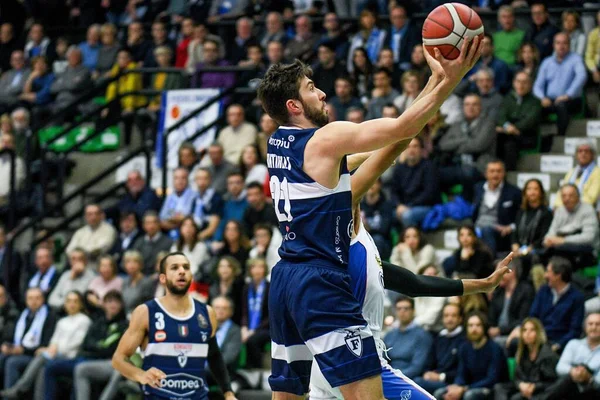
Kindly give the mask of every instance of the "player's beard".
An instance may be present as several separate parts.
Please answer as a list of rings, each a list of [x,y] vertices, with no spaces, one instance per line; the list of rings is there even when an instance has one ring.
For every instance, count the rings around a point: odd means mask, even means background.
[[[319,128],[325,126],[329,122],[329,118],[326,109],[322,108],[311,107],[303,101],[301,99],[301,102],[304,108],[304,115],[308,120]]]
[[[166,287],[168,292],[173,295],[178,296],[183,296],[188,292],[189,288],[191,285],[191,281],[187,283],[187,285],[186,286],[181,288],[177,287],[174,283],[168,280],[166,282]]]

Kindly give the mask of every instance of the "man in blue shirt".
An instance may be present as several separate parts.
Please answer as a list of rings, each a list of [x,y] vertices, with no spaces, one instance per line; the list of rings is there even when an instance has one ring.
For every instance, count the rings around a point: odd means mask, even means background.
[[[98,56],[101,45],[100,44],[100,26],[96,24],[89,26],[87,31],[86,40],[78,45],[82,53],[83,64],[89,71],[95,71],[98,60]]]
[[[494,56],[494,46],[493,37],[486,33],[481,42],[481,58],[475,65],[471,71],[467,74],[461,83],[457,88],[458,93],[464,94],[469,91],[476,91],[475,81],[479,70],[483,68],[488,68],[493,71],[494,79],[494,86],[497,91],[503,94],[507,93],[510,89],[511,83],[511,71],[507,64]]]
[[[558,134],[564,137],[570,120],[570,115],[581,109],[581,101],[582,91],[587,79],[587,73],[583,60],[580,55],[570,51],[570,39],[566,33],[559,33],[554,36],[554,54],[543,60],[538,72],[533,91],[535,96],[540,99],[545,114],[556,113],[557,119]]]
[[[225,202],[224,202],[222,218],[218,228],[214,235],[214,239],[218,241],[222,241],[226,223],[231,220],[242,222],[244,214],[248,205],[246,197],[246,191],[244,188],[244,183],[243,176],[238,172],[231,172],[227,179],[227,194],[224,196]]]
[[[401,5],[397,5],[390,10],[390,20],[391,24],[386,33],[385,43],[393,52],[394,63],[402,70],[406,70],[410,69],[411,53],[415,45],[421,43],[420,31],[416,28],[408,17],[406,8]]]

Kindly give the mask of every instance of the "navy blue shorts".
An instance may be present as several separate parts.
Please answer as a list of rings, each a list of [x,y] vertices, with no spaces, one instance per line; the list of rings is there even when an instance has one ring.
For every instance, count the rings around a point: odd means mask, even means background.
[[[269,299],[269,314],[272,345],[272,373],[269,380],[272,390],[300,395],[308,393],[313,356],[325,378],[333,388],[372,376],[381,374],[381,367],[372,334],[362,316],[361,306],[352,293],[350,286],[350,276],[343,271],[333,268],[281,261],[272,269]]]

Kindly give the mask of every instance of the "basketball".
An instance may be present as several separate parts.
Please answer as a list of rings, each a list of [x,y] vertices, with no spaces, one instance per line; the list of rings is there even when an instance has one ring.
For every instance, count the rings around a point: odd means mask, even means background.
[[[435,8],[427,17],[423,25],[422,33],[423,43],[430,54],[434,56],[434,48],[438,48],[444,58],[452,60],[459,57],[464,38],[479,36],[481,41],[483,37],[484,29],[481,19],[477,13],[467,6],[459,3],[446,3]]]

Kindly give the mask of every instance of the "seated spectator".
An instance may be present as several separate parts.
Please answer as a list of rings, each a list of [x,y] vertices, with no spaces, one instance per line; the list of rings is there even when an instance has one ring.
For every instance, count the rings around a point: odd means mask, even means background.
[[[517,72],[524,72],[528,74],[534,83],[539,69],[541,59],[537,47],[533,44],[529,42],[524,42],[519,49],[517,56],[518,65],[517,66]]]
[[[39,106],[44,106],[51,102],[52,98],[50,93],[50,89],[55,77],[53,73],[49,69],[47,61],[44,57],[34,57],[31,61],[32,71],[29,75],[24,84],[22,93],[19,97],[28,107]]]
[[[258,224],[266,224],[273,227],[278,227],[278,220],[271,202],[267,202],[263,189],[263,184],[256,182],[251,182],[246,189],[246,197],[248,205],[243,214],[243,221],[245,232],[248,234],[252,234],[254,227]]]
[[[356,124],[359,124],[365,121],[365,112],[363,108],[361,107],[351,107],[353,108],[349,108],[346,115],[345,120]]]
[[[16,155],[30,162],[36,160],[38,156],[39,144],[38,138],[35,137],[31,128],[30,113],[25,107],[19,107],[11,113],[10,117],[13,129],[12,131],[14,138]],[[28,147],[27,140],[31,140],[30,147]]]
[[[282,16],[279,12],[272,11],[266,14],[265,21],[265,30],[260,39],[259,43],[262,48],[266,49],[270,41],[274,41],[283,42],[287,39],[287,36],[284,27],[284,20]]]
[[[94,307],[101,308],[106,294],[113,291],[121,292],[123,285],[123,279],[117,275],[118,269],[115,261],[109,254],[101,257],[99,261],[98,274],[89,284],[86,293],[86,299],[88,303]]]
[[[92,74],[92,77],[96,79],[100,77],[105,77],[109,72],[115,63],[117,58],[118,51],[120,50],[120,46],[117,40],[117,30],[114,24],[106,23],[100,27],[100,34],[101,46],[98,53],[95,69]]]
[[[581,21],[579,13],[570,10],[566,10],[561,14],[562,26],[562,31],[569,36],[570,46],[570,50],[584,58],[586,43],[586,37],[582,30]]]
[[[247,46],[247,52],[243,60],[239,61],[238,66],[243,67],[253,67],[254,70],[244,72],[240,74],[240,85],[247,85],[249,86],[255,84],[255,82],[250,82],[254,79],[262,79],[266,73],[267,67],[264,61],[264,57],[263,50],[258,43]],[[258,102],[254,99],[254,103]]]
[[[227,191],[228,176],[237,170],[235,166],[224,158],[224,150],[222,145],[218,142],[213,142],[208,149],[209,166],[208,167],[212,177],[212,186],[219,195],[224,195]]]
[[[231,104],[227,110],[227,126],[220,131],[218,135],[218,142],[222,145],[225,150],[224,156],[227,161],[235,165],[239,163],[241,154],[245,146],[256,143],[257,133],[257,129],[255,125],[246,121],[244,108],[239,104]]]
[[[151,89],[158,91],[164,91],[180,89],[186,86],[181,74],[177,73],[158,72],[153,74],[151,80]],[[173,50],[168,46],[158,46],[153,51],[153,58],[157,68],[167,69],[173,67]],[[147,106],[147,110],[153,118],[152,121],[155,122],[159,119],[157,117],[161,104],[160,96],[156,96]]]
[[[6,245],[6,231],[3,225],[0,224],[0,253],[1,257],[0,262],[0,284],[4,286],[9,292],[9,296],[15,299],[19,299],[19,284],[21,269],[20,262],[20,258],[16,250],[9,246]]]
[[[95,267],[99,256],[109,251],[117,236],[116,231],[113,226],[105,221],[105,215],[102,209],[96,204],[91,204],[86,206],[84,215],[86,224],[75,232],[65,250],[68,255],[77,248],[82,249],[86,254],[87,260],[91,267]]]
[[[54,331],[47,347],[39,347],[36,351],[36,355],[27,366],[22,375],[12,386],[5,385],[5,389],[0,394],[4,398],[19,398],[35,387],[33,398],[40,399],[45,395],[46,385],[44,371],[45,365],[53,361],[63,360],[67,359],[71,360],[75,358],[92,323],[91,319],[85,314],[85,307],[83,295],[77,291],[70,291],[67,295],[64,302],[64,310],[67,315],[58,320]]]
[[[405,151],[405,162],[399,164],[394,167],[391,191],[394,197],[394,201],[397,205],[396,210],[396,216],[405,228],[409,226],[420,226],[432,207],[440,201],[440,192],[437,168],[431,161],[424,159],[422,155],[424,144],[422,138],[416,137],[410,143]]]
[[[592,75],[592,78],[595,83],[600,83],[600,10],[596,15],[597,24],[599,24],[595,28],[588,33],[587,40],[586,50],[585,55],[585,63],[588,70]]]
[[[323,42],[318,47],[318,62],[313,67],[313,78],[316,87],[317,87],[325,93],[328,98],[334,97],[335,81],[337,77],[344,75],[345,69],[343,65],[336,58],[335,47],[335,43],[329,42]]]
[[[547,259],[552,255],[558,255],[568,258],[576,269],[597,264],[597,256],[600,246],[600,236],[597,216],[593,207],[589,204],[581,202],[578,188],[574,184],[568,183],[561,188],[561,195],[563,206],[556,209],[552,223],[544,238],[543,244],[546,250],[542,258]]]
[[[236,34],[229,47],[227,53],[227,59],[236,65],[243,60],[247,53],[248,47],[254,45],[259,45],[259,42],[253,34],[254,23],[253,20],[245,16],[244,16],[236,20],[235,28],[236,30]]]
[[[242,296],[242,311],[241,324],[242,342],[246,344],[247,352],[247,368],[263,368],[263,360],[265,345],[271,342],[269,327],[268,304],[269,283],[266,279],[268,272],[268,268],[265,259],[250,259],[248,262],[248,274],[250,281],[244,286]]]
[[[161,251],[169,251],[172,245],[172,240],[160,232],[160,224],[158,214],[154,211],[147,211],[143,218],[143,226],[144,235],[139,237],[134,243],[132,249],[142,253],[143,264],[146,268],[142,271],[145,275],[149,275],[154,272],[153,268],[157,255]]]
[[[481,99],[482,109],[482,114],[491,117],[495,122],[497,119],[498,113],[503,102],[503,96],[498,92],[494,86],[494,74],[493,70],[487,67],[481,67],[474,75],[475,88]]]
[[[245,271],[245,266],[248,259],[250,248],[250,242],[247,235],[246,235],[240,222],[234,220],[230,220],[225,223],[223,238],[223,241],[213,241],[211,244],[212,253],[219,257],[226,255],[229,255],[235,258],[240,264],[243,274]]]
[[[267,69],[271,66],[278,63],[285,62],[284,53],[284,44],[279,41],[270,41],[268,44],[266,49]]]
[[[56,321],[56,316],[50,307],[44,304],[45,300],[44,293],[38,288],[31,288],[26,291],[25,303],[26,307],[21,313],[14,327],[14,332],[11,332],[12,340],[8,341],[3,341],[1,348],[0,361],[0,370],[4,379],[4,388],[11,388],[19,379],[29,363],[32,361],[39,348],[45,348],[49,343],[55,329]]]
[[[526,33],[517,27],[516,28],[515,20],[514,9],[508,5],[504,5],[499,8],[497,17],[501,29],[497,31],[493,34],[494,52],[494,56],[511,67],[515,65],[517,61],[517,53]]]
[[[50,60],[53,56],[52,51],[52,47],[50,39],[45,35],[44,28],[41,23],[34,23],[29,30],[28,39],[25,46],[24,51],[25,58],[29,60],[30,59],[37,56],[43,56],[48,57]]]
[[[488,310],[489,325],[488,336],[503,346],[506,344],[506,340],[513,329],[520,325],[523,320],[528,316],[535,296],[535,290],[526,278],[522,276],[520,267],[515,263],[512,273],[505,274],[491,297]],[[498,263],[496,268],[498,269],[502,264]]]
[[[191,215],[193,205],[195,198],[195,193],[189,185],[189,173],[187,169],[179,166],[173,173],[173,188],[171,192],[166,198],[161,209],[160,214],[161,228],[170,232],[171,238],[175,239],[177,235],[176,231],[184,218]]]
[[[426,60],[422,44],[416,44],[412,49],[410,65],[410,70],[416,71],[420,74],[421,78],[421,82],[427,82],[431,74],[431,70]]]
[[[593,399],[597,399],[600,395],[600,354],[597,350],[600,344],[600,313],[592,313],[586,318],[585,325],[585,331],[586,337],[579,339],[576,337],[569,341],[556,367],[556,371],[559,376],[559,380],[547,390],[551,394],[546,398],[553,400],[562,398]]]
[[[0,27],[0,72],[3,72],[7,71],[11,68],[10,63],[11,54],[16,50],[20,48],[21,44],[19,38],[15,35],[14,28],[13,24],[9,22],[4,22]]]
[[[447,276],[470,277],[474,277],[480,279],[489,276],[493,271],[493,257],[490,249],[477,238],[474,227],[469,225],[464,225],[458,228],[458,239],[460,247],[448,258],[444,262],[444,269]]]
[[[260,118],[260,124],[259,122],[260,131],[257,135],[257,144],[259,151],[259,159],[265,160],[267,157],[267,144],[268,138],[278,129],[278,125],[267,113],[263,113]]]
[[[420,44],[421,40],[420,32],[417,27],[409,17],[406,8],[400,4],[390,8],[389,17],[391,24],[385,33],[385,45],[392,49],[393,55],[393,61],[395,65],[398,65],[401,70],[406,70],[410,69],[411,52],[415,45]]]
[[[219,227],[215,233],[214,238],[216,241],[222,240],[224,228],[226,223],[231,220],[238,221],[243,221],[245,212],[248,207],[248,202],[246,198],[246,191],[244,188],[244,181],[242,175],[238,172],[231,172],[227,179],[227,193],[224,197],[225,202],[224,202],[222,218]]]
[[[67,66],[63,73],[57,74],[50,88],[50,93],[55,97],[53,101],[46,110],[41,111],[42,114],[47,113],[53,114],[62,110],[71,105],[73,101],[85,91],[89,89],[91,81],[91,76],[89,70],[82,65],[82,55],[80,50],[74,46],[70,46],[66,54],[67,60]],[[73,107],[71,118],[75,113],[76,107]]]
[[[404,375],[411,379],[422,375],[425,370],[428,354],[432,344],[432,338],[429,333],[415,323],[414,299],[405,296],[400,296],[395,305],[399,325],[386,334],[384,338],[384,342],[388,349],[387,355],[390,360],[390,365],[394,368],[401,370]]]
[[[453,384],[458,370],[458,358],[459,350],[466,341],[464,330],[462,324],[462,311],[459,305],[450,303],[443,306],[443,313],[442,322],[444,329],[434,338],[426,367],[426,371],[421,377],[417,377],[413,380],[420,386],[430,393],[434,393],[437,390],[445,387],[449,384]]]
[[[516,216],[522,201],[521,191],[515,186],[505,181],[506,173],[504,163],[498,160],[488,162],[486,170],[486,182],[478,184],[475,189],[475,194],[473,212],[473,217],[476,229],[481,230],[481,239],[490,249],[494,255],[499,252],[508,252],[511,247],[510,235],[515,228]]]
[[[542,109],[540,101],[531,93],[532,85],[532,81],[531,76],[522,71],[515,74],[513,81],[513,91],[506,95],[503,100],[498,106],[498,117],[496,121],[496,131],[498,140],[497,149],[499,157],[505,161],[508,171],[516,170],[518,155],[520,149],[532,149],[537,147],[539,134],[540,136],[539,127],[541,123],[541,115]]]
[[[373,81],[374,87],[367,105],[367,119],[372,119],[381,118],[382,114],[382,110],[384,106],[391,103],[400,96],[400,93],[393,88],[391,84],[392,78],[391,72],[384,68],[376,68],[373,73]]]
[[[549,14],[545,2],[539,1],[536,0],[530,4],[531,16],[531,24],[525,35],[525,41],[534,43],[539,53],[541,59],[551,56],[553,51],[552,44],[553,39],[560,30],[550,22]]]
[[[23,294],[25,295],[29,288],[39,288],[43,293],[46,298],[52,291],[58,282],[60,275],[55,266],[52,252],[48,248],[44,247],[38,246],[35,253],[35,262],[36,272],[28,280],[26,288]]]
[[[195,185],[197,189],[197,194],[193,206],[192,214],[195,222],[200,229],[199,236],[199,240],[206,240],[211,239],[218,227],[221,220],[221,216],[223,211],[223,201],[221,197],[212,186],[212,177],[210,171],[205,168],[199,168],[195,174]]]
[[[477,72],[483,68],[490,68],[493,72],[494,86],[497,91],[502,94],[507,93],[510,87],[511,72],[507,64],[494,56],[494,43],[493,38],[490,34],[485,33],[480,45],[481,57],[470,72],[465,77],[457,89],[460,92],[464,93],[470,89],[473,90]]]
[[[570,120],[570,115],[580,110],[582,106],[582,91],[587,79],[587,75],[582,57],[570,50],[569,38],[566,33],[558,33],[554,38],[554,54],[543,60],[536,78],[533,91],[535,96],[540,99],[544,115],[556,112],[557,120],[558,136],[565,136]]]
[[[15,210],[9,210],[10,193],[11,187],[10,188],[11,164],[11,155],[7,152],[0,154],[0,224],[8,219],[8,212],[12,212]],[[23,159],[17,155],[15,158],[15,189],[19,190],[23,185],[25,178],[25,165]],[[15,138],[13,134],[1,134],[0,139],[1,149],[8,149],[16,151]]]
[[[224,90],[233,86],[235,82],[235,74],[228,72],[203,72],[202,67],[211,67],[226,66],[230,65],[228,61],[224,60],[220,57],[220,43],[212,39],[205,39],[203,43],[203,60],[196,64],[191,78],[190,87],[195,88],[219,88]]]
[[[248,144],[242,151],[239,162],[240,167],[240,171],[245,178],[245,184],[248,185],[253,182],[263,183],[268,177],[268,170],[260,153],[258,146],[255,144]]]
[[[152,50],[152,43],[145,38],[143,24],[137,20],[128,25],[127,30],[127,37],[125,42],[123,48],[128,48],[130,52],[132,60],[141,68],[146,57]]]
[[[185,217],[182,222],[179,229],[179,233],[177,241],[172,244],[171,251],[174,252],[181,252],[186,256],[190,263],[191,272],[195,280],[200,280],[200,277],[205,273],[201,269],[202,265],[210,259],[209,249],[205,243],[199,240],[199,229],[192,217]],[[198,272],[200,272],[200,276],[199,278]]]
[[[435,263],[435,250],[433,246],[427,243],[423,237],[421,232],[417,227],[409,226],[404,231],[402,235],[401,240],[394,248],[391,255],[390,262],[403,267],[416,274],[423,268]]]
[[[213,300],[221,296],[227,297],[231,299],[233,304],[233,314],[231,318],[235,323],[239,325],[241,321],[241,317],[242,291],[244,283],[240,263],[234,258],[230,256],[225,256],[220,258],[216,270],[216,279],[210,287],[209,291],[210,299]]]
[[[52,66],[52,71],[55,75],[61,74],[65,72],[68,65],[67,56],[68,49],[70,48],[70,43],[68,39],[64,37],[57,37],[54,52],[54,57],[49,62]],[[116,54],[115,58],[111,64],[110,63],[109,70],[115,62],[116,58]]]
[[[152,25],[151,30],[152,41],[148,51],[145,56],[143,63],[144,68],[154,68],[159,67],[155,54],[156,49],[163,47],[167,47],[170,51],[172,56],[175,51],[175,44],[169,39],[167,29],[164,23],[159,21],[154,21]]]
[[[399,91],[402,90],[401,83],[401,77],[402,73],[398,65],[394,63],[394,54],[391,48],[385,47],[380,51],[377,62],[376,67],[381,68],[385,68],[391,72],[391,87]]]
[[[585,142],[578,145],[576,149],[575,158],[576,166],[566,174],[562,181],[563,182],[576,185],[579,191],[582,203],[584,203],[595,206],[600,197],[600,169],[596,163],[596,158],[595,143],[589,142]],[[555,209],[563,205],[560,190],[557,194],[555,202],[553,206]]]
[[[378,55],[384,44],[386,35],[385,31],[381,30],[376,26],[377,16],[374,11],[368,9],[364,9],[360,14],[359,25],[360,30],[350,40],[350,44],[349,57],[347,61],[348,71],[352,73],[354,70],[353,65],[354,51],[358,48],[364,48],[367,56],[371,63],[376,63]]]
[[[253,240],[255,244],[251,249],[248,256],[252,259],[260,258],[265,259],[268,269],[268,277],[272,269],[281,258],[279,255],[278,250],[283,239],[278,228],[274,228],[270,225],[266,224],[255,224],[254,229]]]
[[[90,71],[95,71],[98,62],[99,52],[101,47],[100,38],[101,29],[100,25],[94,24],[88,27],[86,37],[86,41],[82,42],[78,46],[82,53],[83,62],[81,63]]]
[[[441,324],[442,310],[446,301],[446,297],[415,297],[415,323],[424,329],[430,332],[439,332],[442,328]],[[438,267],[434,264],[430,264],[430,265],[420,268],[417,275],[432,276],[438,276],[443,275]]]
[[[422,82],[420,79],[420,75],[416,71],[410,70],[403,73],[401,77],[402,94],[394,99],[393,102],[401,115],[405,111],[410,107],[417,97],[422,87]]]
[[[123,264],[127,275],[123,280],[122,293],[126,315],[128,315],[139,305],[152,298],[154,286],[150,276],[144,274],[145,266],[143,256],[139,251],[133,250],[128,250],[123,256]],[[152,268],[153,264],[149,266]]]
[[[177,43],[175,51],[174,64],[175,67],[181,69],[185,68],[189,58],[188,49],[193,37],[195,19],[189,16],[181,18],[181,28],[177,39]]]
[[[423,157],[436,162],[436,158],[433,152],[434,148],[434,142],[437,141],[438,135],[448,127],[446,114],[440,109],[427,123],[419,135],[423,140]],[[462,101],[457,96],[451,95],[451,97],[456,97],[459,105],[458,112],[459,116],[458,120],[462,119]],[[400,160],[402,160],[402,156],[401,154]]]
[[[467,318],[466,326],[468,343],[463,344],[460,348],[458,354],[458,371],[454,383],[444,388],[436,390],[434,396],[438,399],[450,400],[455,399],[485,399],[492,393],[494,385],[508,380],[508,372],[506,358],[501,347],[487,337],[487,320],[484,314],[475,312]]]
[[[362,47],[358,47],[352,54],[352,70],[348,67],[349,72],[354,84],[356,93],[361,100],[362,103],[366,103],[373,87],[373,75],[374,67],[369,59],[366,50]]]
[[[188,49],[188,58],[185,67],[186,72],[191,75],[195,72],[197,63],[204,63],[204,47],[203,47],[205,40],[214,40],[218,45],[219,53],[218,51],[219,58],[223,58],[225,55],[225,46],[223,40],[217,35],[211,34],[204,23],[195,23],[194,25],[192,39],[189,44]]]
[[[25,64],[25,57],[23,51],[19,50],[15,50],[11,55],[10,60],[11,69],[4,71],[0,77],[0,114],[10,111],[18,105],[18,99],[23,91],[31,71]]]
[[[513,382],[499,383],[494,387],[495,399],[500,400],[510,400],[545,398],[544,395],[548,393],[548,387],[558,378],[555,370],[558,360],[558,356],[551,349],[547,342],[545,331],[540,321],[535,318],[525,318],[523,321],[516,356],[515,380]]]
[[[16,324],[19,317],[19,310],[4,286],[0,285],[0,333],[0,344],[5,344],[12,343]],[[0,380],[2,377],[2,373],[3,363],[2,356],[0,355]],[[0,349],[0,354],[3,354],[1,349]]]
[[[239,355],[242,344],[240,326],[232,321],[235,306],[231,298],[224,296],[217,296],[212,300],[211,305],[215,312],[217,324],[217,334],[215,335],[224,361],[230,374],[234,373],[238,366]]]
[[[114,371],[111,365],[111,358],[119,342],[119,338],[123,335],[128,325],[125,313],[122,295],[116,291],[109,291],[103,299],[103,313],[100,317],[95,318],[86,335],[77,357],[73,360],[53,361],[47,364],[45,371],[46,392],[52,393],[55,388],[53,387],[59,376],[73,377],[73,391],[77,400],[91,400],[91,384],[98,382],[107,382]]]
[[[391,230],[393,222],[394,210],[394,205],[383,192],[381,179],[378,179],[367,192],[360,203],[362,219],[362,222],[374,241],[383,259],[388,259],[391,252],[390,246]]]
[[[131,249],[136,241],[142,234],[141,230],[138,228],[138,224],[135,213],[130,211],[121,214],[119,218],[119,233],[109,253],[114,257],[118,266],[120,265],[121,257],[124,252]]]
[[[319,36],[312,31],[312,23],[310,18],[305,15],[300,15],[295,20],[295,35],[286,43],[284,55],[287,59],[293,60],[297,58],[304,62],[308,63],[313,58],[316,45],[319,40]]]
[[[56,309],[60,309],[63,305],[67,296],[71,292],[76,291],[82,294],[85,293],[91,281],[94,279],[95,275],[87,264],[87,257],[85,251],[80,248],[74,248],[69,254],[69,258],[70,270],[67,270],[62,273],[58,282],[48,298],[48,305]]]
[[[335,87],[334,85],[335,95],[328,103],[334,107],[335,113],[338,117],[339,120],[343,120],[350,108],[362,107],[362,104],[359,98],[353,96],[353,86],[350,78],[344,76],[340,76],[335,79]]]
[[[128,173],[125,185],[126,192],[122,199],[117,203],[116,207],[120,215],[127,212],[134,212],[137,218],[141,221],[147,211],[159,211],[161,202],[156,194],[146,183],[144,178],[139,170],[133,170]]]
[[[187,170],[189,174],[189,185],[195,190],[193,178],[198,167],[198,154],[193,143],[187,142],[183,142],[180,146],[178,150],[178,166],[183,168]]]

